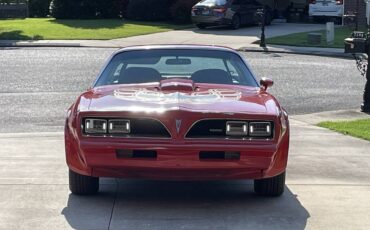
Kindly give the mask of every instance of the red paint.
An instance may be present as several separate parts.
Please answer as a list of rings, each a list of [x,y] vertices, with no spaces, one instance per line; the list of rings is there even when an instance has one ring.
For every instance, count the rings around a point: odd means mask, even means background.
[[[175,79],[163,81],[159,84],[123,85],[115,85],[93,88],[82,94],[71,107],[66,121],[65,132],[65,141],[67,164],[73,171],[85,175],[100,177],[114,177],[160,179],[181,180],[238,179],[255,179],[272,177],[286,171],[289,146],[289,126],[288,117],[275,98],[264,90],[245,86],[225,85],[195,84],[191,81]],[[274,138],[270,140],[236,140],[188,139],[184,138],[191,125],[197,121],[207,118],[215,118],[249,120],[266,120],[273,121],[275,125]],[[90,137],[82,135],[81,122],[83,117],[96,117],[100,117],[145,118],[153,118],[162,122],[170,132],[172,137],[168,139],[98,137]],[[240,99],[232,101],[219,101],[208,104],[185,103],[180,101],[176,103],[153,103],[146,101],[130,101],[114,96],[115,90],[130,90],[138,88],[161,92],[165,94],[176,92],[188,95],[195,92],[206,92],[210,90],[233,90],[241,94]],[[124,149],[157,150],[157,159],[153,160],[139,159],[120,159],[116,157],[116,149]],[[236,151],[241,153],[240,160],[199,160],[199,151]],[[175,120],[181,120],[181,126],[178,133]]]

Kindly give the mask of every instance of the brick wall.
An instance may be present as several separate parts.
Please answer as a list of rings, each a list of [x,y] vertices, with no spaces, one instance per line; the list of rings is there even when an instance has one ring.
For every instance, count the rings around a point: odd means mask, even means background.
[[[366,25],[366,5],[364,1],[364,0],[345,0],[345,7],[344,12],[346,15],[348,11],[356,11],[357,7],[357,1],[359,2],[359,24],[362,25]]]

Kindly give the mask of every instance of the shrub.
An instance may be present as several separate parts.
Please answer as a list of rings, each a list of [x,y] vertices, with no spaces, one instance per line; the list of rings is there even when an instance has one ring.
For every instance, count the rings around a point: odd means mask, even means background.
[[[82,19],[105,18],[118,18],[124,16],[126,12],[126,10],[129,0],[52,0],[50,7],[52,16],[58,19]]]
[[[80,12],[81,0],[52,0],[51,4],[50,5],[50,12],[52,16],[58,19],[75,19],[80,18]]]
[[[171,16],[173,20],[177,23],[187,23],[191,22],[191,10],[193,6],[199,2],[199,0],[178,0],[171,6],[170,10]]]
[[[97,4],[97,17],[102,18],[120,18],[125,17],[127,11],[127,7],[129,3],[129,0],[96,0]]]
[[[29,0],[28,2],[29,16],[32,17],[47,17],[49,14],[49,8],[51,0]]]
[[[170,10],[169,12],[170,7],[174,1],[175,0],[130,0],[129,4],[128,5],[128,10],[127,15],[129,19],[138,20],[144,20],[148,21],[159,20],[166,20],[170,19]]]

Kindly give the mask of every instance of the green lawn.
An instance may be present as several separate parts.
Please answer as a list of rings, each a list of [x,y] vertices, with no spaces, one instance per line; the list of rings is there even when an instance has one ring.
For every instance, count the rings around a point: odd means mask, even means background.
[[[0,20],[0,39],[4,40],[8,39],[15,40],[56,40],[91,39],[101,40],[119,38],[167,31],[175,29],[180,29],[189,27],[189,25],[176,25],[165,23],[140,22],[114,19],[88,20],[59,20],[47,18],[31,18],[33,19]]]
[[[333,45],[327,45],[326,40],[326,32],[325,30],[317,31],[313,31],[313,32],[322,34],[322,40],[321,44],[317,45],[312,45],[307,43],[307,37],[308,33],[312,33],[310,32],[298,33],[289,35],[276,37],[267,39],[267,44],[284,45],[294,46],[313,47],[319,47],[340,48],[344,48],[344,39],[350,36],[352,32],[351,28],[345,27],[338,27],[340,28],[335,28],[335,40]]]
[[[370,141],[370,119],[365,119],[361,120],[350,121],[332,122],[324,122],[317,124],[321,127],[327,128],[344,134],[349,135],[360,138]]]

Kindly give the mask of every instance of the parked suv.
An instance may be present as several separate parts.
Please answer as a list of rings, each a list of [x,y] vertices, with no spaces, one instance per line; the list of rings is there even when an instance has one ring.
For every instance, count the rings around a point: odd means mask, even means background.
[[[229,25],[234,29],[238,29],[241,25],[250,24],[254,24],[258,23],[258,19],[255,15],[256,11],[264,7],[264,5],[255,0],[202,0],[192,8],[192,21],[198,28],[202,29],[208,26],[223,25]],[[271,9],[267,6],[265,6],[267,11],[266,16],[266,25],[270,25],[273,18],[273,14]]]
[[[313,17],[315,19],[332,18],[339,22],[342,20],[344,9],[343,0],[311,0],[309,6],[309,16]]]

